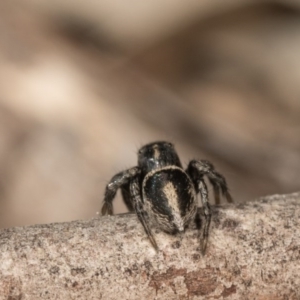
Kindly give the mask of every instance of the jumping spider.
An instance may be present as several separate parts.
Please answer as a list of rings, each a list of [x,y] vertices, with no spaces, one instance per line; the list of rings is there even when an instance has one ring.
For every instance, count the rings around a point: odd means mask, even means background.
[[[207,246],[208,236],[211,218],[211,210],[208,201],[208,193],[206,184],[204,180],[205,175],[213,186],[216,204],[220,204],[220,190],[226,198],[228,202],[232,202],[225,179],[222,175],[215,171],[214,167],[209,161],[203,160],[191,160],[186,170],[183,169],[181,163],[173,145],[168,142],[161,141],[148,144],[142,147],[138,152],[138,166],[126,170],[115,175],[106,186],[102,215],[108,214],[112,216],[113,212],[112,202],[118,189],[121,188],[123,198],[125,203],[130,211],[135,211],[147,234],[154,248],[158,251],[158,247],[150,228],[150,225],[154,225],[167,232],[173,234],[179,232],[183,232],[190,222],[198,213],[196,195],[200,192],[205,220],[201,242],[201,250],[204,255]]]

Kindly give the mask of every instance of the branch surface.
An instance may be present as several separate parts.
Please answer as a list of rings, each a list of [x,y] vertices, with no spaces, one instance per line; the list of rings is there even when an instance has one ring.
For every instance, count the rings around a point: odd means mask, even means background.
[[[105,217],[84,221],[79,221],[5,229],[0,232],[0,299],[10,300],[45,299],[130,299],[290,299],[300,299],[300,193],[286,195],[274,195],[244,204],[239,204],[214,207],[208,248],[205,257],[200,254],[198,232],[194,226],[181,235],[174,236],[155,230],[155,236],[160,250],[157,254],[152,247],[141,225],[134,214],[129,214]]]

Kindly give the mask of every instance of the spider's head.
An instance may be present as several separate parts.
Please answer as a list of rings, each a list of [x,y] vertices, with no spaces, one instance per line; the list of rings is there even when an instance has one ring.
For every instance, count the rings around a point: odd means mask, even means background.
[[[154,142],[146,145],[141,148],[138,153],[138,164],[144,173],[148,173],[152,170],[160,168],[167,166],[173,166],[182,167],[178,156],[172,143],[161,141],[158,142]]]

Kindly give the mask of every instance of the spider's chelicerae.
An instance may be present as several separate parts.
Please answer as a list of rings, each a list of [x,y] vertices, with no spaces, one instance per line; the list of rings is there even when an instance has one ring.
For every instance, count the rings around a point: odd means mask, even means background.
[[[183,169],[181,163],[173,145],[168,142],[161,141],[148,144],[142,147],[138,152],[138,166],[126,170],[115,175],[106,186],[102,215],[109,214],[113,214],[112,202],[118,189],[121,188],[123,198],[129,210],[134,210],[143,226],[153,246],[157,251],[158,247],[151,230],[151,225],[154,225],[167,232],[173,234],[179,232],[183,232],[190,222],[195,219],[198,209],[196,194],[200,193],[201,197],[205,221],[203,229],[203,236],[201,240],[201,250],[205,254],[211,218],[211,210],[208,201],[208,193],[206,184],[204,180],[205,175],[213,186],[216,204],[220,203],[220,190],[226,198],[228,202],[232,202],[228,189],[225,178],[215,170],[212,164],[205,160],[191,160],[186,170]]]

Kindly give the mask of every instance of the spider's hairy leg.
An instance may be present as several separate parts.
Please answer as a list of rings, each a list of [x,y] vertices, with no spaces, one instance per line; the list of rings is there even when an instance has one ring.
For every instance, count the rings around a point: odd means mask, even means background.
[[[228,202],[232,204],[233,200],[229,192],[227,184],[225,179],[224,176],[217,172],[214,167],[209,161],[205,160],[192,160],[189,164],[188,169],[188,173],[191,174],[192,178],[202,178],[206,175],[208,177],[209,181],[212,185],[214,190],[215,200],[215,202],[218,206],[220,203],[220,190],[222,193],[225,197],[227,201]]]
[[[210,206],[208,200],[208,192],[207,187],[204,181],[205,180],[199,180],[198,184],[199,190],[201,197],[203,208],[205,218],[205,222],[203,232],[203,238],[201,241],[201,248],[202,254],[205,254],[207,246],[209,231],[209,229],[211,221],[211,211]]]
[[[134,167],[132,168],[119,173],[112,177],[112,178],[106,187],[105,192],[103,204],[101,211],[102,215],[108,214],[111,215],[113,214],[113,209],[112,202],[115,196],[118,189],[125,185],[129,183],[132,178],[137,175],[140,171],[138,167]]]
[[[130,198],[132,202],[132,205],[139,219],[142,224],[147,235],[156,251],[158,251],[158,247],[149,225],[148,218],[146,211],[145,212],[144,207],[141,195],[141,190],[138,177],[135,177],[130,183]]]
[[[205,220],[203,231],[203,236],[201,240],[200,239],[202,255],[203,254],[204,255],[206,251],[208,241],[209,229],[211,221],[211,209],[208,200],[208,192],[207,187],[203,179],[199,179],[201,180],[197,180],[197,184],[199,192],[201,196],[201,198],[203,209]]]

